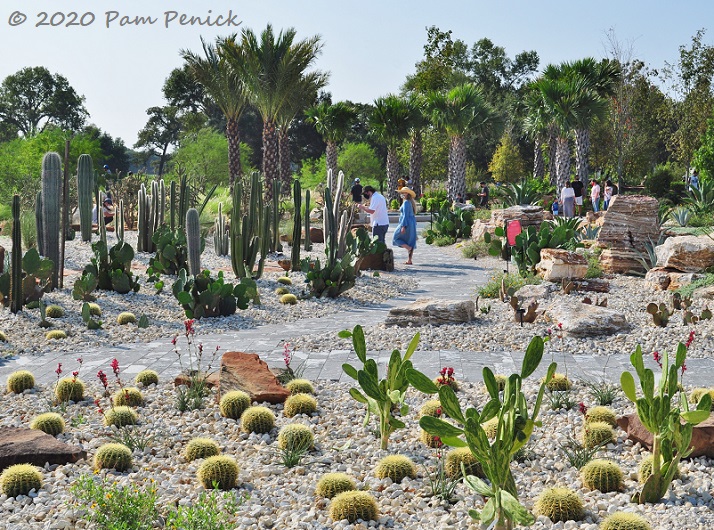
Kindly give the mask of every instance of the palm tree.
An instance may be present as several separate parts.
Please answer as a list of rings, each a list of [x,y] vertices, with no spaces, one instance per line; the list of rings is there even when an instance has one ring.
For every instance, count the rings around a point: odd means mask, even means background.
[[[465,179],[466,169],[466,135],[470,133],[479,134],[497,122],[497,116],[491,106],[487,103],[479,89],[471,83],[466,83],[455,87],[447,92],[434,92],[428,96],[432,123],[437,127],[446,131],[450,138],[447,186],[447,196],[451,201],[459,194],[465,197],[466,187]]]
[[[295,43],[296,31],[292,27],[275,35],[271,24],[269,24],[259,37],[250,29],[243,29],[240,44],[228,41],[221,51],[228,62],[239,72],[249,92],[251,101],[260,112],[263,122],[263,157],[262,168],[265,180],[267,198],[272,195],[272,182],[279,177],[279,157],[277,127],[281,110],[287,105],[292,93],[304,77],[308,68],[312,65],[321,49],[320,36],[315,36]]]
[[[550,129],[550,120],[542,101],[539,91],[531,84],[525,96],[525,104],[527,109],[527,113],[524,123],[524,129],[529,138],[534,141],[534,153],[533,176],[536,179],[542,179],[545,175],[545,165],[543,154],[542,145],[549,135]]]
[[[421,194],[421,173],[423,158],[423,129],[428,125],[429,121],[426,112],[427,99],[422,94],[414,93],[409,96],[408,102],[409,112],[408,120],[410,139],[409,172],[409,176],[412,188],[418,196]]]
[[[236,70],[219,56],[218,49],[224,45],[229,40],[234,43],[235,36],[223,39],[219,39],[216,46],[207,43],[201,38],[204,57],[184,49],[180,53],[196,81],[202,85],[207,93],[226,118],[226,135],[228,142],[229,176],[229,183],[232,191],[235,180],[242,178],[242,170],[240,156],[240,135],[238,127],[238,121],[247,103],[247,97],[244,85]]]
[[[307,121],[315,125],[317,131],[326,143],[326,164],[328,172],[332,169],[333,180],[337,175],[338,144],[344,140],[352,124],[357,118],[357,112],[352,106],[345,102],[338,102],[334,104],[324,101],[310,108],[306,111]],[[334,183],[330,183],[331,190],[334,188]]]
[[[395,95],[389,95],[375,100],[375,107],[370,116],[369,121],[372,131],[379,139],[387,145],[387,166],[388,196],[390,200],[397,198],[397,183],[399,176],[399,164],[397,156],[397,148],[400,141],[407,137],[409,130],[409,119],[410,111],[406,99]]]

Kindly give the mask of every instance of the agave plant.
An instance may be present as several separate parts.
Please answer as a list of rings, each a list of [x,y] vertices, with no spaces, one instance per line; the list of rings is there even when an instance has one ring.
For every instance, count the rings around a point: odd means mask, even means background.
[[[499,191],[500,196],[503,202],[505,207],[521,205],[536,205],[540,203],[541,199],[541,195],[532,181],[525,181],[522,185],[510,183],[500,188]]]
[[[698,189],[692,188],[688,191],[688,196],[685,201],[695,213],[700,214],[711,212],[714,207],[714,180],[701,180]]]
[[[692,214],[691,210],[683,206],[679,206],[679,207],[671,209],[669,212],[669,218],[675,222],[681,227],[686,227],[688,224]]]

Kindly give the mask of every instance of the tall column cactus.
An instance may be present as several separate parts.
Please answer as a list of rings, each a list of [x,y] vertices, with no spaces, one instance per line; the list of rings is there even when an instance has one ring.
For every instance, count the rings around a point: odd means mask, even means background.
[[[276,179],[273,183],[272,210],[272,237],[269,251],[282,252],[282,246],[280,243],[279,225],[280,217],[280,204],[281,182]]]
[[[189,272],[193,277],[200,273],[201,242],[200,239],[200,223],[198,211],[193,207],[186,212],[186,235]]]
[[[115,220],[115,229],[117,238],[120,243],[124,243],[124,226],[125,222],[124,215],[124,205],[123,200],[120,199]]]
[[[301,267],[300,262],[300,242],[302,225],[301,220],[301,209],[302,203],[300,182],[296,178],[293,185],[294,216],[293,219],[293,239],[291,249],[291,267],[292,271],[299,271]],[[306,241],[309,240],[309,233],[306,231]]]
[[[308,189],[305,193],[305,204],[304,211],[305,223],[304,221],[305,228],[304,232],[305,232],[304,248],[307,252],[312,250],[312,244],[310,234],[310,190]]]
[[[244,215],[242,211],[243,188],[241,183],[236,183],[234,188],[230,235],[231,245],[231,258],[234,274],[239,278],[253,276],[253,267],[260,251],[262,238],[269,238],[269,234],[264,234],[264,213],[262,191],[262,182],[258,173],[254,172],[251,181],[250,199],[248,205],[248,213]],[[257,274],[256,279],[261,276]]]
[[[170,187],[170,213],[169,211],[170,219],[170,228],[172,232],[176,229],[175,217],[176,213],[176,182],[172,180]]]
[[[138,196],[137,201],[138,201],[137,216],[137,238],[138,236],[137,245],[137,252],[147,252],[146,231],[147,215],[146,211],[147,207],[146,200],[146,190],[144,184],[142,183],[138,192]]]
[[[230,228],[230,249],[232,269],[237,278],[244,278],[246,274],[243,258],[242,225],[242,219],[241,208],[243,197],[243,188],[241,182],[236,182],[234,186],[232,201],[231,223]]]
[[[100,240],[107,246],[106,225],[104,219],[103,209],[98,208],[98,229]],[[100,192],[100,197],[102,208],[103,208],[104,194]]]
[[[36,196],[35,209],[36,240],[37,249],[40,254],[42,254],[44,250],[44,243],[42,217],[42,191],[38,191]]]
[[[81,154],[78,160],[77,169],[77,183],[79,206],[81,239],[85,242],[91,242],[92,230],[92,205],[94,186],[94,171],[91,156],[86,154]]]
[[[12,249],[11,272],[11,306],[10,306],[12,313],[16,313],[22,310],[23,304],[22,269],[22,245],[21,234],[20,211],[20,196],[16,194],[13,196],[12,213],[13,217],[12,234]]]
[[[53,289],[58,286],[58,276],[60,252],[59,244],[60,230],[60,196],[62,177],[62,165],[60,156],[55,152],[49,152],[44,155],[42,163],[42,208],[43,248],[42,254],[53,262],[53,266],[51,278],[51,284]]]
[[[226,228],[226,219],[222,212],[222,203],[219,203],[218,214],[215,224],[214,235],[214,248],[216,255],[223,256],[228,255],[229,251],[229,232]]]

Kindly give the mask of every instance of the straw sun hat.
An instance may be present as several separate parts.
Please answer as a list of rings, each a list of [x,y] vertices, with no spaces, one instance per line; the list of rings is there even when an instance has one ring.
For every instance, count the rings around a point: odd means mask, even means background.
[[[412,199],[415,198],[416,194],[414,191],[406,187],[403,187],[397,190],[399,194],[404,194],[409,195]]]

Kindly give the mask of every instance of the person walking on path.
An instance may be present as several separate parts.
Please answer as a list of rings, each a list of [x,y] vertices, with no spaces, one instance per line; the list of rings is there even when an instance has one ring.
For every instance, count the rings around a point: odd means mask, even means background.
[[[563,216],[570,218],[574,217],[575,213],[575,197],[571,182],[566,182],[565,185],[561,191],[561,201]]]
[[[416,213],[415,192],[407,187],[403,187],[398,191],[402,198],[402,204],[400,208],[400,218],[393,237],[393,246],[398,246],[407,250],[408,254],[408,258],[405,264],[413,264],[412,259],[413,251],[416,247],[417,235],[417,224],[415,214]]]
[[[479,206],[484,208],[488,208],[489,194],[490,196],[489,189],[485,182],[480,182],[481,189],[478,195],[480,199]]]
[[[576,212],[578,216],[583,216],[583,193],[584,185],[582,181],[577,179],[570,184],[574,192],[574,199],[576,207]]]
[[[591,183],[591,189],[590,196],[593,210],[596,214],[599,210],[600,190],[601,190],[600,186],[596,180],[592,178]]]
[[[613,184],[611,180],[607,180],[605,185],[604,192],[604,200],[603,209],[608,210],[610,202],[611,202],[613,194]]]
[[[363,188],[360,182],[360,178],[355,178],[354,183],[351,190],[352,199],[354,203],[358,204],[362,202],[362,198]]]
[[[372,228],[372,235],[377,237],[380,242],[386,243],[385,237],[389,227],[389,220],[386,200],[382,194],[378,192],[371,186],[365,186],[363,190],[363,196],[370,201],[369,207],[362,204],[357,204],[358,209],[370,214],[370,224]]]

